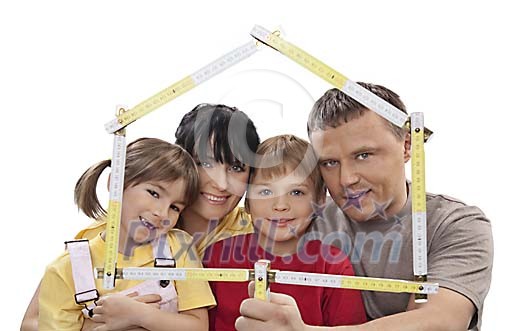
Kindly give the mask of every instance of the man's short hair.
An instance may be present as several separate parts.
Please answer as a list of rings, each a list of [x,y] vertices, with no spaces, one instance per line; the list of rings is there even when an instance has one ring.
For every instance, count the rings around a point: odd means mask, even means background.
[[[309,136],[314,131],[319,130],[323,130],[327,127],[331,127],[335,128],[351,120],[359,117],[365,112],[370,110],[366,107],[337,88],[329,89],[321,98],[316,101],[311,111],[308,120],[307,128]],[[369,83],[358,82],[356,83],[391,104],[405,113],[407,113],[405,105],[397,94],[386,87]],[[403,139],[407,131],[406,128],[401,128],[385,119],[396,137]]]

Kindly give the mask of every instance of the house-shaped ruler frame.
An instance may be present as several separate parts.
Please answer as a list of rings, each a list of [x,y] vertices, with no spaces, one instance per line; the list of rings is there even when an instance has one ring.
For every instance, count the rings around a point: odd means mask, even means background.
[[[437,292],[438,284],[427,282],[426,212],[424,158],[423,144],[433,132],[424,127],[422,113],[414,113],[410,116],[349,79],[296,46],[283,40],[278,33],[273,33],[259,26],[255,26],[251,32],[253,40],[237,48],[208,65],[168,87],[130,109],[118,108],[116,118],[105,125],[106,131],[114,135],[114,141],[110,183],[110,191],[106,232],[106,248],[104,268],[96,268],[96,276],[103,279],[104,288],[113,289],[116,279],[154,279],[226,281],[246,281],[251,279],[256,281],[256,296],[262,299],[266,298],[269,281],[290,284],[323,286],[378,291],[415,293],[417,302],[425,302],[427,294]],[[238,269],[137,268],[118,269],[116,265],[126,153],[125,129],[128,125],[214,76],[254,54],[258,49],[258,44],[264,44],[278,51],[304,67],[350,96],[365,106],[399,127],[407,127],[411,129],[412,149],[412,201],[414,281],[398,280],[393,279],[315,274],[270,270],[268,262],[260,261],[254,265],[255,270]]]

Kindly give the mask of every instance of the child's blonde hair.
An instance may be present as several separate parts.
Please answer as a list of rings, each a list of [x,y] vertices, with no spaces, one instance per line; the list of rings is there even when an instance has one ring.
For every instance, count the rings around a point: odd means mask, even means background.
[[[184,202],[187,207],[197,198],[199,185],[197,168],[191,156],[181,146],[154,138],[140,138],[128,144],[126,151],[126,160],[124,180],[124,189],[149,181],[175,181],[182,178],[186,183],[184,195]],[[74,191],[74,199],[79,208],[89,217],[97,219],[106,216],[106,210],[101,206],[96,193],[96,188],[98,180],[105,168],[111,166],[111,160],[104,160],[94,165],[84,172],[77,182]]]
[[[311,145],[306,141],[296,136],[289,134],[271,137],[267,139],[258,146],[257,153],[258,157],[255,165],[255,169],[251,179],[256,175],[262,176],[264,178],[273,178],[283,176],[289,173],[303,177],[307,180],[311,181],[314,187],[314,198],[317,202],[326,195],[326,189],[320,173],[316,156]]]

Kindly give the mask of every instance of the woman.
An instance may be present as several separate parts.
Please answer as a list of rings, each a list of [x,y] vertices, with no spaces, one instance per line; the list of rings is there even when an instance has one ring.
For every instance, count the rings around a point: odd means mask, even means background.
[[[249,216],[242,207],[236,207],[247,188],[248,180],[257,147],[260,141],[255,126],[248,116],[234,107],[229,107],[224,105],[200,104],[184,116],[176,131],[176,143],[180,145],[190,153],[198,166],[199,178],[199,194],[197,200],[183,211],[177,226],[194,237],[193,241],[200,256],[209,245],[219,240],[239,234],[251,233],[253,229]],[[38,298],[39,288],[37,288],[22,322],[21,331],[27,331],[38,330]],[[97,221],[77,234],[76,238],[93,238],[105,229],[105,222]],[[157,299],[146,296],[136,298],[145,302]],[[91,329],[91,323],[85,323],[83,329]]]

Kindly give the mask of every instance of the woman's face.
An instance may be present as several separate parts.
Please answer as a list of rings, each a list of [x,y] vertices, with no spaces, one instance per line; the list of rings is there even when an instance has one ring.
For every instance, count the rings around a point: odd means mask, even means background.
[[[249,175],[249,166],[239,163],[233,164],[221,163],[214,161],[212,157],[207,157],[208,161],[195,160],[198,167],[199,175],[199,193],[198,197],[194,203],[186,208],[183,216],[189,221],[194,217],[199,217],[208,221],[213,220],[220,220],[235,208],[246,191]]]

